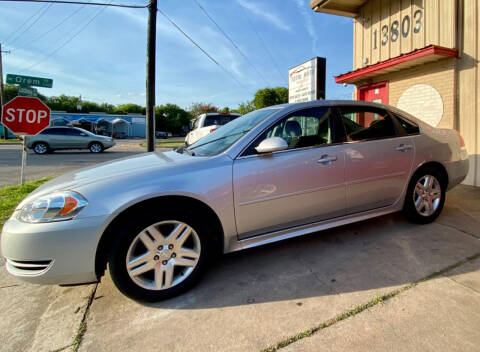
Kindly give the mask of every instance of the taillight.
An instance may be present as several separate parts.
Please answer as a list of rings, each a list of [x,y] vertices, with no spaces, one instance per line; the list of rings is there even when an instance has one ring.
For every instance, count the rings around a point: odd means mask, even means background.
[[[211,130],[210,128],[210,133],[211,133],[217,129],[218,128],[212,128]]]
[[[464,140],[460,133],[460,132],[457,131],[458,136],[460,140],[460,144],[461,148],[466,148],[466,145]]]

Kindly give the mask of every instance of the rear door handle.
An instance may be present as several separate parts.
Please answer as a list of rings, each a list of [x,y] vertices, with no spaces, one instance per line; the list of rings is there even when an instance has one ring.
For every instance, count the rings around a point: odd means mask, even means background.
[[[322,155],[320,159],[317,160],[317,163],[326,164],[324,165],[332,164],[330,163],[337,160],[337,156]]]
[[[400,145],[396,147],[396,149],[397,151],[406,152],[409,150],[413,148],[413,146],[408,144],[400,144]]]

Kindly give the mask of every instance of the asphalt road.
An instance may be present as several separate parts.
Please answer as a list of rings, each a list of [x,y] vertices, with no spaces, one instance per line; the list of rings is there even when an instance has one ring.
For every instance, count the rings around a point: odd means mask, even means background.
[[[27,153],[27,164],[25,172],[25,176],[26,180],[33,180],[49,176],[57,176],[70,171],[112,160],[131,156],[145,152],[137,143],[130,144],[122,143],[99,154],[94,154],[87,151],[57,151],[53,153],[44,155],[38,155],[29,150]],[[20,181],[21,156],[22,152],[20,145],[0,145],[0,187],[7,185],[18,184]]]

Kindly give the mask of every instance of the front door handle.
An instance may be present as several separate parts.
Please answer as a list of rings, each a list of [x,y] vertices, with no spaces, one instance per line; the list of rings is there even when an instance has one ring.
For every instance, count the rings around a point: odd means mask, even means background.
[[[396,147],[396,149],[397,151],[406,152],[414,147],[412,145],[404,144],[400,144],[400,145]]]
[[[337,156],[322,155],[320,159],[317,160],[317,163],[326,164],[324,165],[332,164],[330,163],[337,160]]]

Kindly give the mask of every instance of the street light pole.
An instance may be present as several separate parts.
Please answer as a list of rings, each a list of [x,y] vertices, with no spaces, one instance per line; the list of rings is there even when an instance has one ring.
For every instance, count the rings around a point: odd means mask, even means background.
[[[157,7],[157,0],[150,0],[148,7],[149,11],[147,41],[147,49],[146,70],[147,74],[146,81],[146,131],[147,151],[152,153],[155,149],[155,80],[156,46],[156,29]]]

